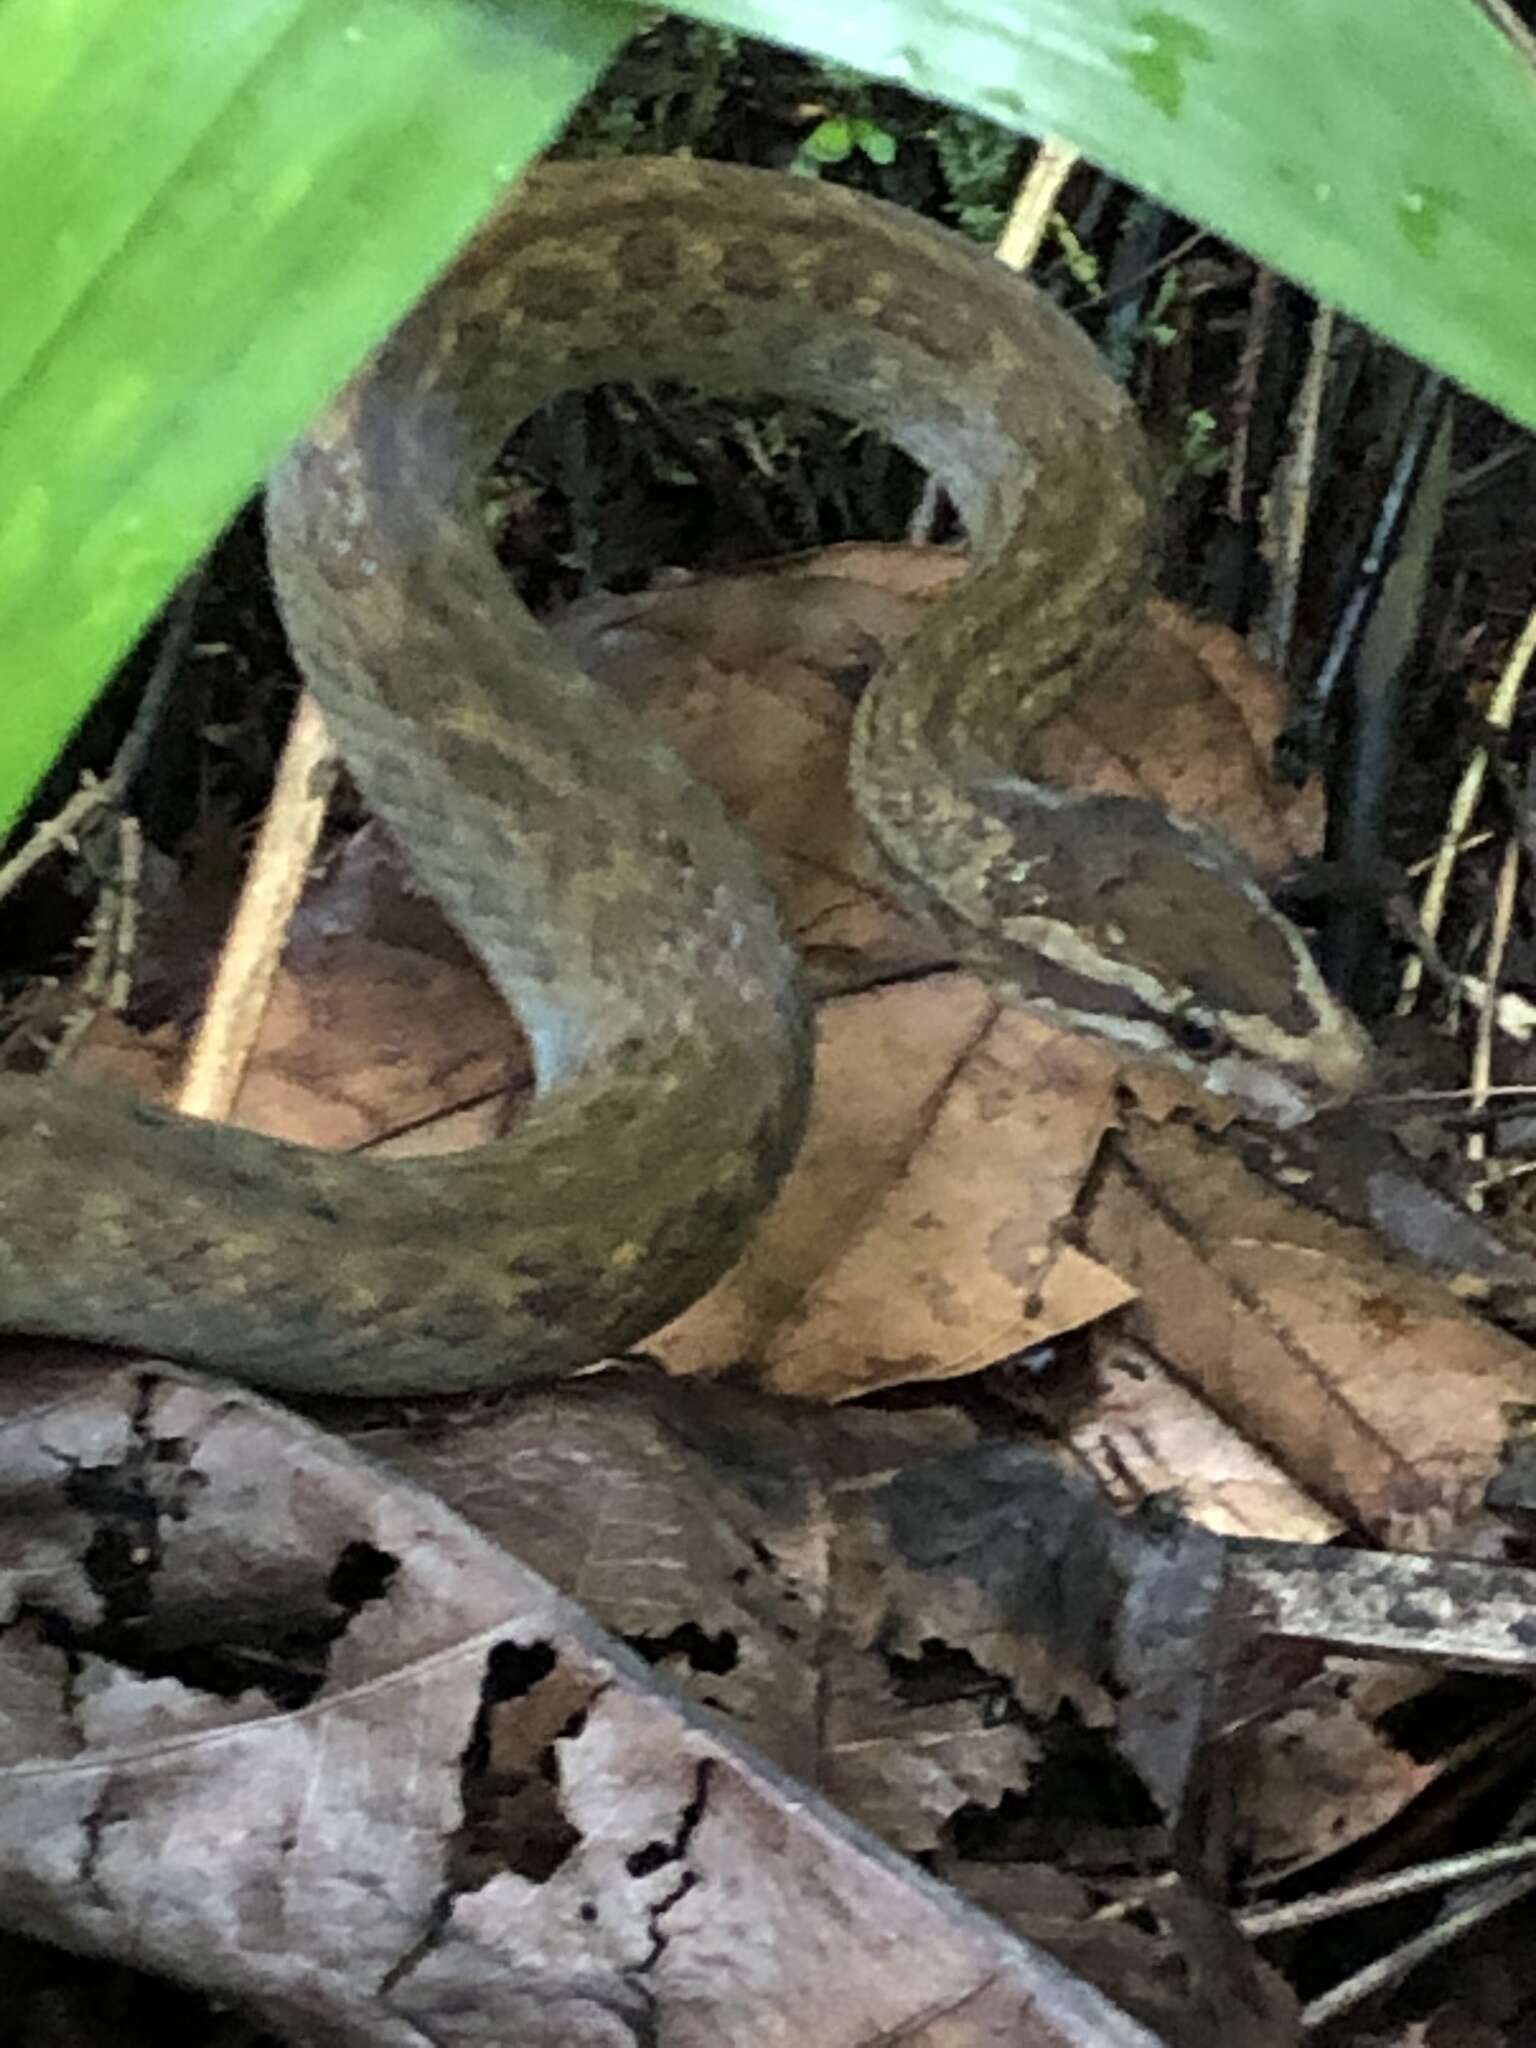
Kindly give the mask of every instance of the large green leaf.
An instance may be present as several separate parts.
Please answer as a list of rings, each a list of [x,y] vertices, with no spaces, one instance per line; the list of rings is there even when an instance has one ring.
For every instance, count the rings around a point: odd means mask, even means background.
[[[6,107],[0,149],[8,260],[0,311],[0,824],[56,751],[102,673],[303,419],[415,294],[641,17],[607,0],[0,0]],[[1239,240],[1531,422],[1536,422],[1535,92],[1530,71],[1492,21],[1493,0],[1183,0],[1174,8],[1124,0],[775,0],[704,0],[689,10],[969,104],[1011,125],[1063,132],[1102,163]]]
[[[628,9],[555,0],[358,0],[0,0],[5,109],[0,138],[6,252],[0,334],[0,827],[59,749],[103,672],[317,404],[390,324],[550,133],[635,24]]]
[[[1008,126],[1061,134],[1099,164],[1203,221],[1536,427],[1536,76],[1527,45],[1496,25],[1497,0],[966,0],[856,0],[837,8],[818,0],[693,0],[688,12],[895,80],[920,93],[962,102]]]

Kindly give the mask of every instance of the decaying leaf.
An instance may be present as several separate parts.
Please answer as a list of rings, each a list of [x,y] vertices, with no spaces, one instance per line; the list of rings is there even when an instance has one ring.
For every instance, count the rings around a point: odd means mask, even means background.
[[[0,1880],[10,1924],[32,1936],[157,1967],[248,2005],[297,2040],[548,2043],[756,2041],[1149,2044],[1150,2038],[1045,1957],[981,1917],[684,1703],[543,1580],[431,1495],[258,1399],[164,1370],[61,1368],[49,1403],[27,1411],[15,1380],[5,1382],[0,1477],[9,1626],[0,1656]],[[785,1422],[741,1443],[725,1484],[788,1539],[789,1571],[745,1529],[715,1579],[741,1589],[742,1638],[811,1601],[819,1568],[809,1496],[837,1491],[799,1474]],[[552,1473],[522,1463],[546,1531],[602,1610],[605,1570],[646,1543],[626,1515],[668,1511],[666,1486],[615,1481],[613,1525],[571,1516],[580,1434],[567,1426],[564,1454],[535,1402],[525,1410],[528,1448],[553,1443]],[[722,1679],[672,1617],[690,1603],[685,1580],[632,1599],[620,1570],[607,1583],[639,1646],[664,1664],[672,1646],[706,1687]],[[677,1389],[680,1455],[717,1454],[728,1409]],[[854,1491],[899,1450],[902,1427],[841,1428]],[[591,1484],[599,1488],[616,1441],[600,1429],[586,1440]]]

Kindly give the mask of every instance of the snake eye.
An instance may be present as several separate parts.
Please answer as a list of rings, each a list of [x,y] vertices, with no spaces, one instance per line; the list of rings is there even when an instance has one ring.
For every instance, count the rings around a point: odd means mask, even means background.
[[[1229,1048],[1230,1040],[1218,1026],[1194,1016],[1186,1014],[1172,1017],[1168,1022],[1169,1035],[1176,1048],[1193,1058],[1204,1061],[1216,1058]]]

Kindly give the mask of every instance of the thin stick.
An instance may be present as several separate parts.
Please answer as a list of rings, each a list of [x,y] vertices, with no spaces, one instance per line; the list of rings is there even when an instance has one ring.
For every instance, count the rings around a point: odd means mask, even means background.
[[[1436,852],[1419,910],[1420,925],[1432,939],[1438,934],[1444,913],[1450,881],[1483,789],[1490,758],[1489,748],[1480,745],[1466,764],[1453,797],[1442,837]],[[1536,608],[1533,608],[1500,676],[1485,715],[1485,726],[1500,733],[1509,731],[1530,663],[1536,652]],[[1424,973],[1423,958],[1414,953],[1405,964],[1396,1011],[1399,1017],[1411,1013]]]
[[[1293,407],[1291,440],[1278,477],[1271,487],[1271,502],[1277,506],[1276,523],[1271,532],[1272,594],[1262,619],[1250,636],[1257,651],[1278,671],[1285,672],[1294,631],[1302,564],[1308,532],[1322,413],[1334,338],[1335,316],[1333,307],[1319,304],[1313,316],[1306,369]]]
[[[1025,272],[1037,257],[1062,190],[1080,159],[1078,151],[1055,137],[1044,138],[1018,191],[994,252],[997,260],[1016,272]]]
[[[1275,1906],[1248,1910],[1236,1916],[1242,1933],[1255,1939],[1344,1915],[1513,1865],[1518,1866],[1536,1861],[1536,1836],[1461,1854],[1435,1859],[1379,1877]]]
[[[1302,2009],[1301,2024],[1305,2031],[1315,2031],[1360,2002],[1406,1977],[1412,1969],[1536,1888],[1536,1873],[1524,1872],[1495,1887],[1479,1888],[1475,1897],[1375,1962],[1330,1989]]]
[[[1242,525],[1252,429],[1264,356],[1278,298],[1278,281],[1273,270],[1260,266],[1255,274],[1235,385],[1232,450],[1228,470],[1225,513],[1235,526]]]
[[[185,1113],[207,1117],[226,1117],[233,1107],[270,994],[289,923],[305,880],[338,768],[320,714],[307,693],[299,701],[239,904],[223,947],[205,1013],[187,1063],[176,1105]]]
[[[1487,1106],[1491,1081],[1493,1039],[1496,1025],[1498,984],[1513,918],[1520,864],[1519,839],[1512,834],[1505,847],[1495,894],[1494,914],[1488,942],[1470,1075],[1469,1108],[1476,1114]],[[1466,1156],[1470,1164],[1479,1168],[1486,1158],[1487,1134],[1481,1128],[1467,1134]],[[1476,1212],[1484,1205],[1476,1187],[1467,1189],[1467,1206]]]

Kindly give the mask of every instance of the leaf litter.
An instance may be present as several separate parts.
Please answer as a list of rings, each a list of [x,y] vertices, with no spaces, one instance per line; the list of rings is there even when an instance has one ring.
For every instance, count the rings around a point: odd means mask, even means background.
[[[1032,1401],[1114,1496],[1170,1480],[1213,1526],[1320,1541],[1346,1526],[1431,1549],[1497,1546],[1481,1497],[1527,1357],[1452,1295],[1246,1171],[1158,1075],[996,1004],[882,896],[844,797],[839,751],[856,689],[950,564],[933,553],[859,547],[773,571],[575,607],[561,629],[631,694],[757,833],[822,1004],[816,1106],[803,1158],[739,1269],[648,1347],[670,1372],[734,1385],[691,1392],[691,1426],[659,1382],[613,1436],[620,1396],[594,1431],[576,1396],[362,1441],[433,1488],[491,1531],[709,1710],[726,1711],[760,1751],[1086,1973],[1174,2042],[1224,2038],[1240,2008],[1252,2040],[1291,2038],[1287,1999],[1219,1915],[1176,1895],[1145,1942],[1116,1915],[1095,1942],[1093,1924],[1179,1820],[1128,1773],[1107,1645],[1115,1623],[1088,1571],[1065,1609],[1101,1616],[1086,1640],[1022,1617],[953,1563],[912,1573],[869,1504],[894,1478],[809,1483],[803,1424],[745,1408],[741,1382],[819,1402],[964,1379],[1004,1360],[1034,1359]],[[458,1828],[444,1864],[440,1825],[426,1864],[451,1876],[389,1988],[441,1969],[433,1914],[479,1943],[470,1976],[488,1969],[489,1893],[501,1881],[546,1888],[574,1861],[589,1894],[607,1898],[637,1752],[697,1767],[642,1860],[689,1878],[705,1760],[675,1728],[599,1766],[598,1804],[584,1807],[560,1760],[612,1683],[561,1646],[544,1668],[446,1625],[436,1655],[480,1672],[480,1707],[434,1741],[419,1725],[419,1647],[382,1594],[350,1610],[331,1583],[299,1598],[284,1566],[264,1607],[233,1560],[255,1537],[236,1517],[173,1639],[249,1608],[250,1668],[224,1642],[220,1684],[162,1648],[156,1670],[125,1679],[109,1629],[59,1788],[143,1779],[151,1828],[166,1817],[162,1746],[259,1725],[287,1700],[255,1683],[280,1610],[312,1613],[299,1664],[346,1701],[369,1696],[357,1768],[412,1728],[413,1783],[429,1755]],[[514,1116],[530,1072],[517,1030],[370,827],[339,854],[302,909],[237,1116],[305,1143],[413,1146],[478,1142]],[[1308,806],[1265,796],[1261,761],[1278,716],[1272,688],[1232,637],[1152,607],[1135,687],[1078,710],[1060,743],[1111,789],[1138,788],[1210,814],[1272,869],[1306,846]],[[1222,1768],[1251,1801],[1230,1851],[1291,1870],[1371,1828],[1424,1788],[1353,1667],[1341,1661],[1293,1684],[1293,1711],[1231,1738]],[[863,1457],[888,1475],[986,1451],[971,1415],[943,1405],[866,1422],[901,1439]],[[134,1429],[163,1442],[162,1408],[193,1395],[140,1377],[122,1427],[68,1456],[84,1471],[130,1463]],[[289,2023],[287,1974],[253,1980],[237,1939],[214,1933],[197,1972]],[[88,1050],[97,1071],[161,1087],[173,1051],[104,1028]],[[1054,1823],[1039,1786],[1112,1771],[1120,1793],[1098,1825]],[[1322,1785],[1341,1742],[1355,1750],[1359,1795],[1328,1810],[1294,1797],[1302,1757]],[[112,1601],[68,1568],[81,1632],[108,1625]],[[387,1682],[348,1670],[353,1646],[381,1629]],[[1444,1389],[1424,1407],[1393,1393],[1429,1357]],[[372,1559],[376,1541],[330,1530],[319,1554]],[[345,1971],[322,2008],[332,2024],[363,1994]],[[229,1482],[209,1472],[200,1417],[194,1466],[225,1514]],[[82,1544],[89,1520],[75,1502],[52,1563]],[[35,1689],[46,1643],[25,1639],[16,1666]],[[1186,733],[1181,709],[1196,672],[1211,696]],[[589,1491],[597,1512],[574,1543],[569,1504]],[[714,1950],[701,1981],[745,1995]],[[67,1910],[48,1902],[36,1925],[68,1939]],[[964,1522],[986,1474],[961,1463]],[[1031,1527],[1027,1492],[1009,1484],[1011,1524]],[[155,1595],[173,1615],[187,1593],[168,1578]],[[1054,1370],[1075,1342],[1087,1379]],[[174,1520],[186,1507],[156,1496],[145,1513]],[[47,1441],[62,1383],[50,1366]],[[853,2001],[848,2040],[874,2023]],[[14,1443],[39,1425],[20,1404]],[[1080,1747],[1059,1754],[1064,1715]]]

